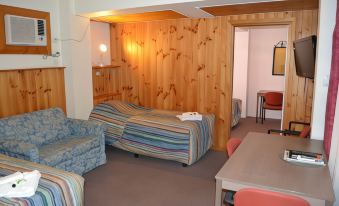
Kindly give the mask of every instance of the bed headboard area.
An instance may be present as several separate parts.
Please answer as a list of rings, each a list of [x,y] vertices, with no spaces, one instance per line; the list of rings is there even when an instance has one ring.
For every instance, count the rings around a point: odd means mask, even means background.
[[[64,75],[64,67],[50,67],[48,68],[20,69],[14,70],[0,70],[0,118],[23,113],[54,107],[60,107],[66,112],[65,94]]]

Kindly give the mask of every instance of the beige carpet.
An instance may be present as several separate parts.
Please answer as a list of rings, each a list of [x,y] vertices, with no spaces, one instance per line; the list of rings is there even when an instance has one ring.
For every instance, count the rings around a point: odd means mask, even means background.
[[[255,122],[255,118],[251,117],[246,118],[240,119],[239,123],[231,130],[231,137],[236,137],[241,138],[245,137],[248,132],[253,132],[268,133],[266,132],[270,129],[280,129],[281,120],[271,119],[266,119],[263,124]]]
[[[194,164],[185,168],[179,163],[175,162],[141,156],[134,159],[133,154],[107,146],[106,151],[108,163],[84,175],[85,179],[85,206],[92,206],[161,206],[210,206],[214,204],[215,192],[215,181],[214,177],[219,170],[227,160],[227,158],[224,152],[209,151],[201,160]],[[232,136],[243,137],[250,131],[267,132],[267,129],[279,127],[279,121],[271,120],[266,121],[264,125],[256,124],[254,118],[241,119],[240,124],[232,130]]]

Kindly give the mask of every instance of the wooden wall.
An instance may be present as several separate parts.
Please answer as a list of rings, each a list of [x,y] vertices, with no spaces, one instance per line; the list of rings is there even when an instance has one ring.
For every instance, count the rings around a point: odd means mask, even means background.
[[[288,56],[289,60],[288,65],[286,69],[285,90],[284,112],[283,115],[283,125],[284,129],[288,129],[288,125],[289,121],[311,122],[312,112],[314,81],[310,79],[303,78],[296,75],[295,63],[293,50],[292,46],[292,40],[303,38],[312,35],[317,35],[318,27],[318,10],[306,10],[304,11],[294,12],[292,16],[296,19],[290,32],[291,40],[290,40]],[[300,130],[303,128],[296,128],[295,129]]]
[[[61,107],[66,113],[65,97],[64,74],[64,68],[42,68],[40,69],[8,70],[0,70],[0,117],[4,117],[12,115],[24,113],[54,107]]]
[[[197,111],[201,113],[214,113],[216,117],[216,130],[213,145],[214,149],[222,150],[226,149],[226,143],[230,135],[230,129],[232,85],[233,37],[234,32],[232,22],[242,22],[244,26],[248,21],[250,26],[255,22],[262,26],[266,22],[275,21],[282,22],[287,19],[291,22],[291,40],[317,33],[317,10],[306,10],[305,11],[279,12],[227,16],[205,19],[184,19],[111,25],[111,42],[112,64],[122,65],[120,69],[115,70],[111,81],[114,86],[115,99],[121,99],[152,108],[188,111]],[[286,76],[286,87],[288,91],[285,96],[284,124],[291,120],[310,121],[313,89],[313,82],[296,76],[294,65],[293,53],[289,52],[289,65]]]
[[[217,18],[213,19],[189,19],[158,21],[132,24],[119,24],[112,27],[112,45],[116,50],[112,50],[113,62],[122,65],[114,79],[119,85],[117,93],[121,93],[120,98],[132,102],[148,107],[163,109],[187,111],[197,111],[201,113],[214,113],[216,117],[216,130],[215,135],[222,138],[215,138],[214,148],[222,150],[229,136],[230,118],[231,107],[229,103],[232,95],[230,91],[232,71],[226,53],[226,45],[219,42],[226,42],[227,37],[226,30],[227,18]]]
[[[92,73],[93,79],[92,77],[93,85],[93,101],[94,105],[95,105],[102,102],[112,100],[119,97],[121,94],[116,92],[119,91],[119,86],[117,81],[115,81],[115,78],[119,71],[120,67],[121,66],[117,66],[109,65],[107,66],[102,66],[104,67],[96,66],[92,67]]]

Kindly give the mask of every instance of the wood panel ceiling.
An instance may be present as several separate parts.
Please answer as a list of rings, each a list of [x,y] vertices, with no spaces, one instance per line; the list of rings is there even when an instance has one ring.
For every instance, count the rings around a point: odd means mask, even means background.
[[[238,15],[245,14],[272,12],[294,11],[301,10],[305,10],[318,9],[319,5],[319,0],[287,0],[285,1],[266,2],[258,3],[241,4],[233,5],[229,5],[209,7],[201,8],[203,10],[215,16]]]
[[[267,2],[253,3],[239,4],[216,6],[209,7],[205,7],[199,8],[202,10],[214,16],[221,16],[233,15],[250,14],[257,13],[276,12],[293,11],[302,10],[307,10],[318,9],[319,5],[319,0],[284,0],[282,1]],[[112,15],[96,17],[90,18],[95,21],[105,22],[110,23],[117,23],[138,22],[147,21],[162,20],[171,19],[190,18],[173,10],[164,10],[162,11],[156,11],[140,13],[130,14]]]
[[[174,11],[168,10],[164,11],[148,12],[144,13],[132,14],[113,16],[104,16],[92,18],[92,20],[97,21],[112,23],[118,23],[135,22],[150,21],[159,20],[172,19],[187,18],[187,17]]]

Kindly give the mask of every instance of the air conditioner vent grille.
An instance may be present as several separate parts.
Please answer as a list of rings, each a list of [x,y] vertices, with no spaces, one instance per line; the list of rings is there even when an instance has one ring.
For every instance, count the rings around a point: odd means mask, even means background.
[[[38,30],[38,35],[45,35],[45,25],[43,20],[37,20]]]
[[[6,14],[5,17],[5,22],[6,44],[9,45],[18,45],[39,46],[47,46],[46,25],[46,20],[20,16]]]

